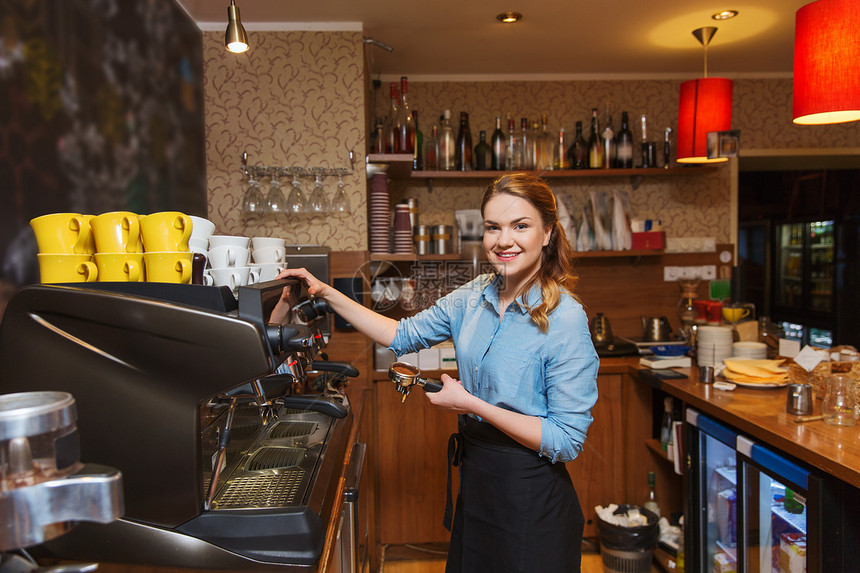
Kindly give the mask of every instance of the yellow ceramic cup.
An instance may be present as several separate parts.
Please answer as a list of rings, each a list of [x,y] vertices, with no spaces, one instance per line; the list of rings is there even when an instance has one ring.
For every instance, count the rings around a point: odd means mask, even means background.
[[[191,282],[192,268],[192,253],[188,252],[168,251],[170,252],[144,252],[144,257],[146,272],[146,278],[147,282],[161,282],[187,284]]]
[[[751,308],[747,306],[743,306],[729,307],[723,306],[722,311],[723,319],[727,322],[733,324],[739,322],[750,315],[751,311]]]
[[[83,214],[82,216],[85,222],[85,224],[90,226],[90,230],[88,236],[85,248],[85,252],[89,254],[94,254],[96,251],[95,240],[94,235],[92,231],[91,221],[96,216],[89,214]]]
[[[41,254],[37,254],[42,283],[58,283],[91,282],[96,281],[98,277],[98,270],[95,264],[91,260],[92,256],[88,254]]]
[[[30,224],[35,234],[40,253],[49,254],[87,254],[88,243],[90,234],[90,226],[83,215],[75,213],[54,213],[31,219]]]
[[[130,212],[119,211],[100,214],[92,218],[90,223],[95,241],[97,252],[104,253],[138,253],[142,252],[140,241],[140,228],[138,215]]]
[[[188,240],[191,234],[193,225],[189,216],[179,212],[161,212],[139,217],[140,231],[144,249],[149,252],[188,251]]]
[[[105,282],[141,282],[145,280],[143,253],[95,253],[94,260],[98,269],[98,280]]]

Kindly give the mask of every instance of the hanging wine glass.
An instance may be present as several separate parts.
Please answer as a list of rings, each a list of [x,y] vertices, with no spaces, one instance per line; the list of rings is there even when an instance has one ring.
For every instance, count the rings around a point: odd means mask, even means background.
[[[351,208],[349,200],[344,190],[344,186],[343,177],[344,173],[341,169],[338,174],[337,190],[332,200],[331,206],[331,210],[336,213],[343,214],[351,213]]]
[[[277,214],[285,212],[288,207],[283,193],[281,189],[281,185],[278,179],[281,173],[276,169],[272,171],[270,178],[270,188],[266,197],[268,213]]]
[[[327,211],[328,207],[327,201],[322,184],[322,175],[317,171],[315,178],[314,188],[310,196],[309,203],[309,211],[316,213],[322,213]]]
[[[248,185],[243,200],[243,212],[248,215],[261,214],[267,208],[267,204],[259,185],[255,178],[253,171],[248,171]]]
[[[287,211],[294,214],[303,213],[306,211],[306,205],[304,195],[301,189],[301,184],[298,170],[294,170],[293,173],[292,187],[287,200]]]

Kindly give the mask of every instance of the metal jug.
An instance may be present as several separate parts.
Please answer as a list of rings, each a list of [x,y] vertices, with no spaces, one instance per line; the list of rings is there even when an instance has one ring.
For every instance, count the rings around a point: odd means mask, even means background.
[[[671,327],[666,316],[656,317],[647,317],[643,315],[641,317],[643,329],[643,341],[648,342],[658,342],[670,340],[671,331]]]
[[[599,347],[608,346],[613,342],[613,336],[611,327],[608,318],[603,315],[603,313],[598,313],[590,321],[589,329],[594,345]]]

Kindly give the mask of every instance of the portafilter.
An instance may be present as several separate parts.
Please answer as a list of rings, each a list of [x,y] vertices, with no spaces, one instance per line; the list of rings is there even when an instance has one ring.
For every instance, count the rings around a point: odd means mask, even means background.
[[[440,381],[420,378],[421,372],[419,368],[406,362],[398,362],[391,363],[391,365],[388,370],[388,376],[390,380],[394,382],[398,391],[402,394],[402,398],[401,402],[404,402],[413,386],[418,385],[424,388],[425,392],[437,392],[441,390],[443,386]]]

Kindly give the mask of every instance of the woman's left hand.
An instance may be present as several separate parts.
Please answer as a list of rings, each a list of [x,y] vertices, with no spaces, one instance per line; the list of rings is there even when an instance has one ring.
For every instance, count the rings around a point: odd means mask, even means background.
[[[470,402],[476,398],[464,389],[462,382],[446,374],[442,374],[441,379],[443,386],[441,391],[433,393],[429,392],[425,394],[430,402],[435,406],[443,410],[458,414],[464,414],[471,413],[469,406]]]

